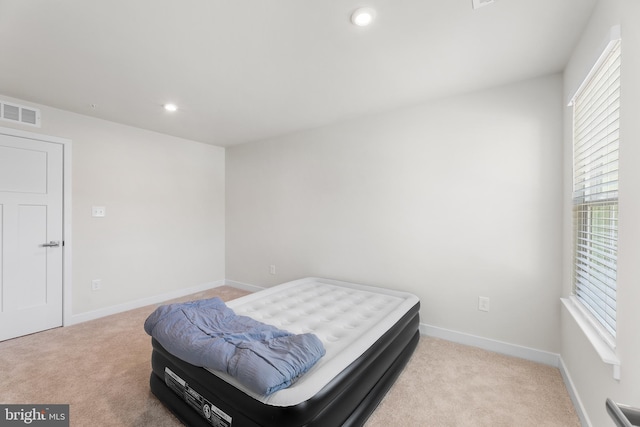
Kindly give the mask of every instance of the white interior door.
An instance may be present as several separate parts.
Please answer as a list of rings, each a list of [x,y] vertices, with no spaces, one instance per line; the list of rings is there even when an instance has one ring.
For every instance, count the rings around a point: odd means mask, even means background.
[[[23,137],[0,135],[0,341],[60,326],[62,322],[63,210],[63,148],[61,144],[46,142]]]

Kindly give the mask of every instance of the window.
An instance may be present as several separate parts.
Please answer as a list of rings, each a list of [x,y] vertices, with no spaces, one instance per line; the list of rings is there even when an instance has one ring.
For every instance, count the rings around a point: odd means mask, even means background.
[[[609,45],[594,68],[573,98],[573,138],[574,156],[573,201],[574,257],[573,290],[576,297],[596,320],[612,345],[616,334],[616,290],[618,223],[618,186],[620,79],[621,47],[619,40],[614,40]]]

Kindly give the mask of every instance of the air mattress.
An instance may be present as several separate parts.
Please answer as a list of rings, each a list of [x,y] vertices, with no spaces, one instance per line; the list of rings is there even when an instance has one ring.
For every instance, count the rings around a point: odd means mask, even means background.
[[[167,352],[157,341],[153,340],[151,390],[181,421],[190,426],[240,427],[245,426],[353,426],[362,425],[384,396],[404,367],[419,341],[419,299],[414,295],[399,291],[318,278],[307,278],[279,285],[226,303],[235,312],[295,333],[315,333],[326,348],[326,355],[310,370],[289,387],[266,396],[255,394],[225,374],[190,365]]]

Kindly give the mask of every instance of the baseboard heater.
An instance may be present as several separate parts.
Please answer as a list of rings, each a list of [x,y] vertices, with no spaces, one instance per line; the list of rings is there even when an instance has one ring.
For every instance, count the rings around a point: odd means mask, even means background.
[[[608,398],[606,401],[606,405],[607,411],[618,427],[627,427],[640,426],[640,409],[616,403]]]

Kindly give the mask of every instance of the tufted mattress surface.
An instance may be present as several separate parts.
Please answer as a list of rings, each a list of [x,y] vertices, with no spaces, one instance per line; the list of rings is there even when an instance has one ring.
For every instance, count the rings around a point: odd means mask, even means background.
[[[319,337],[326,349],[326,355],[309,371],[290,387],[267,396],[257,395],[246,389],[232,378],[219,372],[211,372],[260,401],[271,406],[294,406],[309,399],[360,356],[420,300],[413,294],[386,289],[316,278],[307,278],[279,285],[226,303],[235,312],[295,333],[314,333]]]

